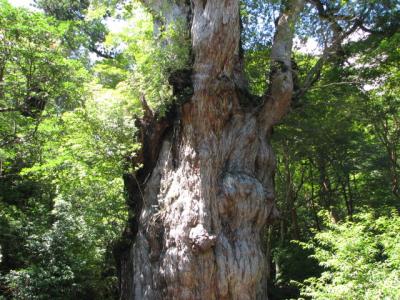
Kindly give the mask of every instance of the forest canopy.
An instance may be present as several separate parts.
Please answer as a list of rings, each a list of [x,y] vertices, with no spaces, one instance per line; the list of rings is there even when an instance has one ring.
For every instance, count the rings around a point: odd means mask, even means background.
[[[185,106],[200,88],[193,82],[199,78],[195,73],[197,59],[193,33],[176,8],[180,1],[148,1],[34,0],[28,9],[13,5],[13,1],[0,0],[0,299],[119,299],[123,283],[124,266],[121,259],[134,240],[142,207],[134,199],[145,198],[145,187],[158,167],[157,160],[163,149],[152,138],[169,138],[173,170],[179,167],[178,141],[183,130]],[[397,0],[374,1],[334,1],[310,0],[305,2],[293,32],[293,49],[289,57],[293,88],[287,115],[268,130],[276,160],[274,202],[279,215],[262,227],[260,242],[266,266],[268,299],[398,299],[400,295],[400,158],[400,4]],[[240,6],[240,48],[237,54],[243,62],[243,76],[217,75],[224,88],[209,86],[209,91],[222,96],[230,88],[235,90],[239,105],[246,113],[262,105],[265,97],[274,93],[275,75],[286,68],[273,59],[281,13],[290,1],[241,0]],[[154,213],[153,223],[158,224],[161,212]],[[244,145],[236,144],[231,152],[235,154]]]

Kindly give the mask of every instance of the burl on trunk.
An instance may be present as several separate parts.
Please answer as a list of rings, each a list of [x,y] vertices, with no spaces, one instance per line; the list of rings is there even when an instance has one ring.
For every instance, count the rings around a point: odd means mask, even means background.
[[[122,254],[121,265],[121,299],[266,299],[265,263],[261,246],[260,232],[265,224],[276,212],[274,205],[274,183],[275,159],[269,141],[269,131],[288,111],[293,91],[291,60],[293,25],[303,5],[303,0],[287,1],[277,21],[277,28],[272,49],[272,69],[270,77],[270,86],[265,95],[263,104],[254,108],[243,108],[240,100],[246,87],[242,72],[243,61],[240,52],[240,27],[239,0],[193,0],[189,1],[176,1],[171,5],[169,19],[183,15],[191,28],[192,49],[194,57],[192,77],[193,95],[182,106],[177,108],[173,120],[157,119],[149,110],[139,124],[143,148],[138,156],[143,166],[139,171],[125,178],[135,216],[131,221],[130,227],[132,242]],[[162,1],[142,1],[154,10],[161,9]]]

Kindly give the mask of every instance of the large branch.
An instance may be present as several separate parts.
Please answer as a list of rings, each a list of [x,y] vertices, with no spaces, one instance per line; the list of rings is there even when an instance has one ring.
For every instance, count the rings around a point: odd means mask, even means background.
[[[293,82],[291,58],[295,24],[301,11],[303,10],[304,4],[304,0],[288,0],[286,4],[283,8],[276,22],[277,26],[271,51],[271,62],[270,85],[265,97],[265,101],[260,113],[260,121],[265,124],[266,131],[275,124],[279,122],[289,109],[293,93]]]
[[[332,55],[336,55],[342,44],[344,40],[362,26],[362,17],[348,16],[336,16],[336,11],[332,11],[325,9],[321,1],[317,0],[309,0],[316,8],[318,12],[319,18],[327,21],[333,34],[333,37],[330,45],[325,47],[321,56],[315,64],[308,73],[300,88],[296,93],[296,98],[300,98],[304,96],[307,91],[319,80],[321,72],[323,67],[327,61]],[[353,23],[348,30],[346,30],[340,26],[338,20],[343,20],[344,18],[348,21]]]
[[[272,48],[271,63],[270,86],[265,98],[265,103],[260,116],[265,125],[266,129],[278,123],[287,112],[293,97],[300,98],[319,80],[322,69],[328,59],[337,53],[345,39],[357,30],[362,25],[363,21],[362,17],[348,16],[347,21],[352,22],[347,30],[339,25],[338,19],[343,20],[344,16],[337,17],[337,11],[325,8],[320,0],[307,0],[316,7],[320,19],[327,21],[332,32],[333,37],[329,45],[326,46],[320,58],[309,72],[294,96],[291,61],[292,43],[294,33],[293,29],[297,18],[304,5],[304,1],[298,0],[292,0],[288,2],[287,9],[282,11],[277,22],[277,27]]]

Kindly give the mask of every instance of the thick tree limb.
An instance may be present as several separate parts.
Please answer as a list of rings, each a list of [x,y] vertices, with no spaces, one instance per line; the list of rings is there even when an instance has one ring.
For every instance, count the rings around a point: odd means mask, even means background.
[[[281,120],[288,110],[291,102],[293,91],[293,82],[291,58],[294,32],[294,26],[300,13],[303,9],[304,5],[304,0],[290,0],[283,9],[277,21],[277,27],[271,51],[271,61],[270,86],[265,97],[265,102],[261,110],[260,119],[265,125],[266,130]]]

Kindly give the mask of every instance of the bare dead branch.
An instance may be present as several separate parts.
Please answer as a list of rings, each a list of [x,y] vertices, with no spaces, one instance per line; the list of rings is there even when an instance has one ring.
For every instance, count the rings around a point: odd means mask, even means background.
[[[143,111],[144,111],[144,118],[148,120],[152,119],[154,117],[154,113],[148,104],[144,94],[141,94],[140,97],[140,99]]]

